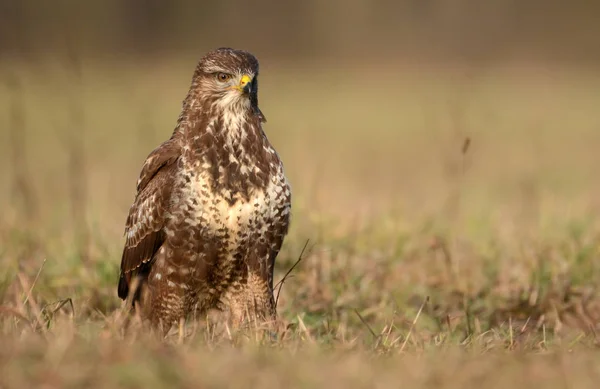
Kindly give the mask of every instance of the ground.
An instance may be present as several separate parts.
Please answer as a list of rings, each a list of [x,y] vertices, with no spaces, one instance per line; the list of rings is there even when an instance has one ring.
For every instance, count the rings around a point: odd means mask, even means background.
[[[276,282],[300,259],[282,286],[277,308],[284,325],[276,336],[267,336],[256,329],[234,334],[221,325],[209,327],[202,319],[161,341],[141,331],[122,332],[121,303],[115,294],[126,214],[133,197],[137,175],[147,153],[171,134],[194,62],[182,60],[125,67],[97,61],[83,62],[80,79],[68,65],[50,61],[28,64],[3,63],[2,128],[0,135],[0,205],[0,388],[41,387],[185,387],[294,387],[393,388],[401,384],[417,388],[526,387],[532,385],[554,388],[591,387],[600,377],[596,362],[600,319],[599,278],[600,203],[598,106],[600,102],[600,75],[584,71],[529,64],[500,64],[484,68],[391,66],[382,68],[323,65],[302,71],[285,63],[261,67],[260,106],[268,120],[265,129],[284,162],[294,192],[292,226],[277,262]]]

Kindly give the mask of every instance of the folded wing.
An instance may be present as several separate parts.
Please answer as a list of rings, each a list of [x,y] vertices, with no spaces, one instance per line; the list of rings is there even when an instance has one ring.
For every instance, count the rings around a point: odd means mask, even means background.
[[[126,223],[125,232],[126,240],[121,261],[121,270],[118,288],[118,296],[122,299],[126,299],[129,292],[131,277],[138,274],[143,275],[148,273],[152,264],[152,260],[165,239],[164,227],[169,208],[175,177],[179,150],[173,138],[161,145],[150,154],[144,164],[138,180],[136,197],[129,211]]]

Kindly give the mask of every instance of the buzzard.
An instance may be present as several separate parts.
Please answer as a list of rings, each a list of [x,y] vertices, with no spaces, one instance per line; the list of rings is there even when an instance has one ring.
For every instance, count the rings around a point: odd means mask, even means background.
[[[125,235],[126,241],[122,255],[118,294],[121,299],[130,301],[154,327],[159,326],[165,331],[192,313],[202,313],[209,309],[229,310],[234,325],[238,326],[246,319],[274,320],[276,316],[273,294],[273,277],[274,263],[288,230],[291,206],[291,193],[281,160],[263,131],[262,123],[267,121],[257,105],[259,61],[249,52],[227,48],[220,48],[207,53],[197,64],[188,93],[183,102],[181,112],[171,137],[151,152],[143,165],[137,184],[137,192],[126,221]]]

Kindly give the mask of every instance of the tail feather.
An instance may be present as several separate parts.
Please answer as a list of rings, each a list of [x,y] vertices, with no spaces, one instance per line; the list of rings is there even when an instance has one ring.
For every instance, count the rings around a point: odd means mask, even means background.
[[[130,278],[123,273],[121,273],[118,285],[118,297],[124,300],[127,298],[129,291],[128,278]]]
[[[130,302],[132,306],[137,302],[139,302],[142,296],[142,292],[146,286],[147,280],[147,274],[141,273],[143,274],[138,274],[133,277],[129,274],[121,274],[118,285],[118,297],[124,300],[130,299]],[[131,292],[133,294],[130,296]]]

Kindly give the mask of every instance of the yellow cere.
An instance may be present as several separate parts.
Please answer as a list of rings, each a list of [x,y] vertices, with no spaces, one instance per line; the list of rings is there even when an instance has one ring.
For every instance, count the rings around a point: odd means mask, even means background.
[[[250,82],[251,82],[251,77],[247,75],[243,75],[240,82],[240,86],[244,86]]]

